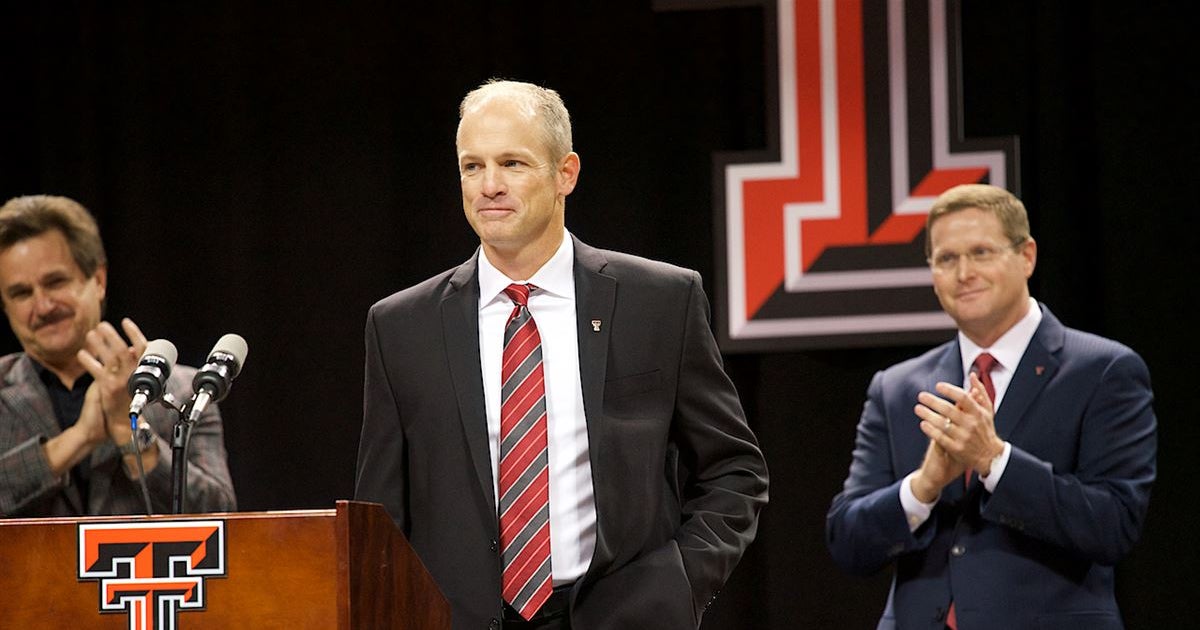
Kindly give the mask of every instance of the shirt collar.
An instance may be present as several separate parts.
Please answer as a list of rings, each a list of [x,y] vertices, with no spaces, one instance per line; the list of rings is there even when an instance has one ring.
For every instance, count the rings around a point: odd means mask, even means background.
[[[26,355],[29,359],[34,368],[35,373],[47,388],[52,389],[56,388],[63,391],[84,390],[91,384],[93,379],[90,373],[85,371],[76,379],[72,388],[68,390],[57,374],[42,364],[27,353]]]
[[[958,335],[964,376],[969,370],[977,356],[984,352],[990,353],[1005,370],[1014,370],[1042,320],[1043,314],[1036,300],[1030,297],[1028,310],[1024,317],[1003,334],[990,348],[981,348],[960,331]]]
[[[573,241],[569,232],[564,229],[562,241],[556,251],[548,261],[539,268],[527,282],[534,285],[548,294],[565,297],[574,297],[573,264],[574,266]],[[497,299],[508,285],[517,282],[507,277],[488,260],[485,250],[481,247],[477,265],[480,290],[479,308],[483,309]]]

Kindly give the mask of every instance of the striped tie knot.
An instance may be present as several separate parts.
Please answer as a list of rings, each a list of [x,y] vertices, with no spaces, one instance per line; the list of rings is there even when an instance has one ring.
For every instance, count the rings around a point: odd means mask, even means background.
[[[509,285],[504,289],[504,293],[518,306],[527,306],[530,293],[538,287],[530,284],[520,284],[514,283]]]

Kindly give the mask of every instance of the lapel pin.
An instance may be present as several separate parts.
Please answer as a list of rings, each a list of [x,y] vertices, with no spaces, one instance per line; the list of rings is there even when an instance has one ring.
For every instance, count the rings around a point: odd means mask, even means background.
[[[600,319],[592,319],[591,322],[593,332],[600,332],[601,326],[602,323]]]
[[[1040,366],[1035,366],[1035,372],[1037,376],[1041,376],[1045,370],[1044,366],[1038,365]]]

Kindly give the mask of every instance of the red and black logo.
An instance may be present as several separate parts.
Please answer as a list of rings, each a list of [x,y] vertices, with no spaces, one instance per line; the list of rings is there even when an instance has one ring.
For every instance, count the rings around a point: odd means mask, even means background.
[[[957,1],[780,0],[765,4],[766,45],[777,50],[767,56],[777,67],[768,69],[768,119],[767,150],[718,155],[714,186],[720,261],[718,298],[721,344],[726,352],[933,342],[944,340],[954,324],[942,311],[931,288],[931,275],[924,259],[924,219],[936,195],[959,183],[988,182],[1018,192],[1016,138],[967,139],[962,136],[958,46],[959,18]]]
[[[205,578],[226,576],[225,522],[217,520],[160,521],[141,523],[79,524],[78,529],[78,578],[82,581],[99,581],[99,611],[103,613],[128,613],[130,630],[175,630],[178,626],[178,612],[192,610],[204,610],[206,606]]]

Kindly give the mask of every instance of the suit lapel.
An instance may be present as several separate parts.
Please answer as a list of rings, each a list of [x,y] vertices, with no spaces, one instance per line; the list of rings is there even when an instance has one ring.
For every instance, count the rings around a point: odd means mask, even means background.
[[[962,385],[964,378],[962,368],[961,349],[956,337],[955,341],[946,345],[943,354],[939,358],[934,370],[931,374],[926,386],[929,392],[941,396],[936,389],[936,383],[945,382],[957,385]]]
[[[477,271],[478,249],[475,256],[459,267],[450,279],[451,288],[441,304],[442,323],[447,355],[456,395],[460,418],[471,456],[482,490],[490,505],[496,505],[493,489],[486,411],[483,393],[483,382],[480,359],[478,317],[479,299],[479,288]]]
[[[1043,306],[1043,318],[1016,368],[1001,405],[996,414],[995,425],[998,436],[1007,441],[1024,417],[1031,403],[1061,367],[1057,355],[1064,342],[1065,334],[1062,324]]]
[[[961,386],[965,378],[962,369],[961,348],[956,335],[954,341],[946,345],[944,352],[938,361],[924,390],[942,397],[936,388],[936,383],[945,382]],[[957,502],[963,497],[966,489],[965,483],[950,483],[942,492],[943,497],[948,501]],[[922,459],[925,451],[921,450]],[[916,466],[920,465],[921,461],[919,459]]]
[[[602,405],[611,330],[611,321],[615,306],[616,278],[599,273],[608,262],[599,250],[590,247],[574,239],[575,263],[573,274],[575,281],[577,332],[583,398],[593,465],[596,461],[598,423],[603,416]]]
[[[0,396],[6,405],[21,417],[32,429],[32,433],[41,433],[51,437],[60,433],[48,392],[38,376],[35,368],[28,356],[22,356],[14,365],[8,376],[5,389],[0,390]]]
[[[602,252],[573,238],[575,263],[573,273],[575,284],[577,331],[582,392],[593,480],[613,477],[613,471],[604,470],[605,459],[603,450],[609,441],[604,439],[603,398],[617,285],[616,278],[600,273],[608,263]],[[590,572],[607,564],[612,555],[612,545],[607,541],[608,528],[604,525],[606,515],[619,512],[619,505],[610,511],[597,504],[604,493],[595,491],[597,517],[596,540]]]

